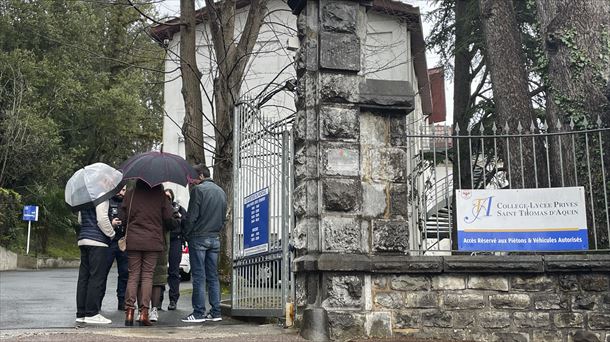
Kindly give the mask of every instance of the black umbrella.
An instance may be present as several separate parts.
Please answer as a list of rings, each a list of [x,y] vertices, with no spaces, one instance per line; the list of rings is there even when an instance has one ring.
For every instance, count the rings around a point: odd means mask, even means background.
[[[147,183],[149,186],[153,187],[164,182],[171,182],[185,186],[192,180],[197,179],[198,175],[197,171],[182,157],[171,153],[163,152],[147,152],[133,156],[123,163],[119,168],[123,173],[123,179],[140,179]]]

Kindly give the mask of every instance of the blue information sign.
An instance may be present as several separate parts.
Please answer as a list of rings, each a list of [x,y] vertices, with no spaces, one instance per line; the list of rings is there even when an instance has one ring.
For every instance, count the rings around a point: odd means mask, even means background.
[[[244,199],[244,219],[243,223],[244,255],[251,255],[268,251],[269,231],[269,188],[264,188],[250,195]]]
[[[23,220],[26,221],[38,221],[38,214],[39,210],[37,209],[40,207],[33,205],[25,205],[23,211]]]

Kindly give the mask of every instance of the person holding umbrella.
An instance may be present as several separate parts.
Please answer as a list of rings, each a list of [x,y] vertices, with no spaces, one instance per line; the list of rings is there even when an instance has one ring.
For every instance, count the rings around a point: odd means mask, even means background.
[[[136,295],[140,306],[140,325],[151,325],[149,318],[149,308],[151,301],[153,279],[153,272],[158,258],[164,247],[163,238],[164,228],[171,231],[178,227],[178,221],[174,218],[172,205],[165,197],[162,182],[171,182],[186,186],[188,182],[197,177],[197,172],[181,157],[175,154],[153,151],[135,155],[123,163],[120,168],[123,172],[123,179],[137,179],[136,186],[125,195],[121,209],[120,218],[126,222],[126,242],[128,254],[129,274],[125,302],[126,311],[125,326],[133,325]]]
[[[103,163],[96,163],[78,170],[67,182],[65,192],[65,201],[75,210],[79,210],[80,231],[78,235],[78,245],[81,253],[76,297],[77,305],[76,322],[92,324],[111,324],[110,320],[100,314],[102,292],[106,278],[105,267],[108,247],[115,234],[113,226],[118,226],[122,223],[117,217],[111,221],[108,216],[109,204],[108,200],[121,186],[122,173]]]
[[[152,325],[149,319],[149,312],[152,294],[153,280],[153,273],[159,257],[164,248],[164,226],[174,229],[178,226],[173,216],[173,209],[166,199],[162,185],[156,185],[152,187],[143,180],[138,179],[133,190],[128,190],[121,206],[120,217],[126,224],[126,247],[128,258],[128,279],[125,300],[125,326],[133,326],[136,299],[138,299],[140,318],[139,322],[141,326],[148,326]]]

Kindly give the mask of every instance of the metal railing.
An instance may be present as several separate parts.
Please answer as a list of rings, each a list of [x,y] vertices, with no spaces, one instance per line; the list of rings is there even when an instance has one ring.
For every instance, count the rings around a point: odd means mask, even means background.
[[[550,128],[546,123],[530,124],[527,130],[521,123],[511,125],[505,124],[501,129],[494,123],[486,126],[480,123],[464,129],[457,126],[431,129],[421,125],[411,125],[407,128],[409,185],[413,190],[409,192],[410,211],[411,253],[417,255],[449,254],[457,252],[455,215],[452,209],[455,202],[454,195],[456,189],[515,189],[583,186],[585,193],[589,248],[585,253],[610,251],[610,217],[608,201],[610,193],[609,175],[610,155],[610,129],[602,126],[603,122],[599,119],[592,126],[586,120],[580,123],[581,130],[572,122],[568,125],[557,123]]]
[[[278,120],[273,116],[266,116],[249,101],[239,103],[235,108],[234,141],[233,232],[232,314],[239,316],[284,317],[286,305],[291,299],[293,289],[290,268],[289,233],[292,217],[292,208],[290,204],[292,199],[292,152],[291,123],[286,120]]]

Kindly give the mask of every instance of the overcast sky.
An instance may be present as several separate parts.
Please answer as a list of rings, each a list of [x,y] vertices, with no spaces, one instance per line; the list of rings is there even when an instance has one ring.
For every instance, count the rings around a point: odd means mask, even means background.
[[[419,7],[422,14],[424,34],[426,38],[430,33],[432,26],[426,19],[426,14],[434,8],[433,1],[429,0],[400,0],[400,1]],[[163,0],[157,3],[157,8],[161,16],[175,17],[179,15],[180,0]],[[451,120],[452,119],[453,101],[453,87],[452,80],[446,79],[445,82],[445,89],[447,113],[447,118]],[[426,55],[428,67],[431,68],[436,67],[439,61],[439,57],[431,51],[427,51]],[[195,6],[197,9],[203,7],[205,2],[204,0],[195,0]]]

